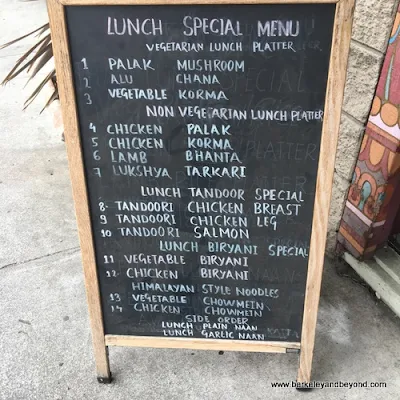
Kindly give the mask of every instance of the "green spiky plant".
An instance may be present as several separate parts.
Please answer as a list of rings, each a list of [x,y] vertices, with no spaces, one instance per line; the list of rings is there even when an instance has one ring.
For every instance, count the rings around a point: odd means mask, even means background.
[[[53,51],[49,23],[47,23],[42,26],[20,37],[0,46],[0,50],[13,45],[31,36],[35,35],[37,38],[37,42],[24,53],[17,61],[12,69],[4,79],[2,85],[6,84],[26,70],[30,75],[27,83],[33,79],[38,73],[53,57]],[[45,104],[41,112],[45,109],[55,100],[59,98],[56,77],[56,72],[54,68],[44,78],[28,97],[24,104],[24,110],[33,102],[49,81],[52,81],[54,88],[53,92]]]

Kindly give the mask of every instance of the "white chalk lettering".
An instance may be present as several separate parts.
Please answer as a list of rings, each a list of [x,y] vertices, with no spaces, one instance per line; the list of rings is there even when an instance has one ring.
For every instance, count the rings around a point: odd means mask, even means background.
[[[226,280],[230,279],[233,280],[238,280],[245,281],[249,280],[248,277],[248,271],[225,270],[220,270],[216,268],[212,269],[202,268],[200,268],[200,276],[203,278],[207,279]]]
[[[153,227],[149,228],[145,227],[117,227],[118,232],[120,233],[122,237],[162,237],[166,236],[175,237],[180,237],[179,233],[179,229],[171,227],[158,226],[160,227]]]
[[[107,35],[127,35],[131,36],[135,34],[138,35],[142,34],[145,35],[162,35],[163,31],[162,20],[148,19],[141,20],[137,18],[135,20],[128,18],[116,18],[108,17],[107,24],[108,29],[107,30]]]
[[[246,177],[246,172],[245,174],[246,167],[242,166],[238,167],[235,166],[231,167],[223,167],[205,166],[201,167],[189,166],[184,166],[187,175],[189,176],[206,178],[223,177],[242,179]]]
[[[146,125],[133,123],[131,124],[125,124],[120,123],[116,124],[109,124],[106,129],[107,133],[111,135],[161,135],[163,131],[161,125],[154,125],[150,124]]]
[[[172,179],[167,169],[166,168],[148,167],[143,166],[139,165],[140,166],[122,165],[112,165],[113,174],[116,176],[131,176],[136,177],[140,176],[149,177],[153,177],[157,178],[162,177],[166,177]]]
[[[173,52],[177,51],[178,52],[199,52],[204,50],[204,43],[179,42],[162,42],[158,43],[146,44],[147,50],[150,51],[154,51]]]
[[[290,37],[295,37],[299,35],[300,27],[300,22],[291,20],[283,21],[276,20],[273,20],[264,22],[258,21],[257,24],[257,33],[258,37],[266,36],[269,37],[281,36]]]
[[[181,198],[181,189],[179,188],[174,187],[170,188],[161,188],[155,187],[141,186],[140,192],[143,197],[150,197],[150,196],[166,198],[164,197],[172,197]]]
[[[193,83],[204,85],[220,84],[220,82],[217,77],[216,75],[207,74],[177,74],[176,77],[176,82],[180,84],[195,84]]]
[[[166,89],[161,89],[160,91],[157,89],[149,89],[127,88],[118,88],[116,89],[108,89],[108,93],[111,98],[124,98],[130,100],[141,100],[139,99],[148,100],[154,100],[159,101],[168,99]]]
[[[212,91],[200,89],[195,90],[179,89],[178,92],[178,98],[182,100],[229,100],[226,96],[224,92],[221,90],[217,92],[218,91]]]
[[[173,270],[165,270],[154,268],[128,268],[126,272],[126,276],[131,279],[140,278],[148,278],[165,279],[178,280],[178,272]]]
[[[200,197],[204,199],[210,198],[211,199],[231,198],[245,201],[244,200],[244,189],[229,189],[207,188],[199,188],[189,187],[190,193],[191,191],[191,196],[196,197]],[[240,211],[241,213],[244,211]]]
[[[199,250],[199,246],[197,242],[166,241],[160,240],[159,245],[160,251],[166,251],[164,252],[172,251],[191,252],[195,252],[196,254]]]
[[[185,28],[183,32],[184,36],[197,36],[198,34],[202,34],[206,35],[210,34],[221,35],[225,35],[242,36],[243,34],[240,29],[240,21],[232,21],[229,19],[214,19],[195,17],[189,16],[185,16],[182,22]]]
[[[121,58],[108,58],[109,69],[112,70],[120,70],[118,69],[127,70],[132,70],[136,69],[143,70],[155,70],[151,65],[152,60],[141,59],[141,60],[135,58],[122,60]]]
[[[137,254],[124,255],[125,261],[129,264],[153,264],[157,265],[161,264],[174,265],[186,265],[185,261],[184,256],[180,256],[172,254],[156,255],[149,255],[141,253]]]
[[[257,249],[256,245],[233,244],[225,242],[208,242],[208,251],[211,253],[220,253],[237,254],[241,254],[258,255]]]
[[[203,265],[215,265],[220,267],[225,266],[239,266],[248,267],[248,257],[222,257],[215,255],[200,255],[200,264]]]
[[[203,72],[201,71],[210,72],[216,71],[219,72],[245,72],[244,67],[244,61],[232,60],[218,60],[220,59],[200,60],[202,59],[196,60],[189,59],[187,60],[177,60],[177,67],[178,71],[194,71]]]
[[[250,239],[250,235],[248,229],[225,228],[217,227],[218,228],[212,227],[207,227],[195,226],[194,229],[195,238],[200,238],[204,237],[209,238],[213,238],[236,239]]]
[[[159,283],[147,282],[132,282],[131,286],[132,290],[143,291],[147,291],[164,292],[169,293],[167,292],[180,293],[190,293],[195,294],[196,290],[194,285],[172,284]]]
[[[274,245],[272,244],[268,246],[268,252],[270,256],[279,257],[300,257],[307,258],[308,256],[308,249],[304,247],[302,247],[292,246],[292,247],[280,245]]]

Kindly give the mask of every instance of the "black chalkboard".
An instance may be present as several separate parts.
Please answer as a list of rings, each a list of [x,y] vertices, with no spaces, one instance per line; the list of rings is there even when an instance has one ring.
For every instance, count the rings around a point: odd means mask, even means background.
[[[66,17],[75,90],[102,304],[105,334],[300,342],[309,248],[324,105],[335,9],[335,4],[296,5],[87,6],[66,6]]]

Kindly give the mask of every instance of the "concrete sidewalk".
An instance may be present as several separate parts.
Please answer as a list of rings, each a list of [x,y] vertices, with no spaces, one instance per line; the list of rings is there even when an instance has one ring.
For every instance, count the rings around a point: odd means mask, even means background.
[[[52,125],[52,116],[48,111],[39,116],[41,104],[37,104],[25,111],[21,112],[27,91],[23,91],[24,79],[19,77],[15,82],[0,90],[0,150],[2,167],[0,171],[0,294],[0,375],[0,399],[52,399],[169,399],[246,399],[347,399],[398,399],[400,391],[400,322],[386,307],[371,296],[367,289],[349,279],[339,277],[332,262],[326,261],[316,340],[313,379],[323,381],[355,381],[386,382],[388,388],[370,389],[327,389],[301,393],[291,389],[271,389],[271,382],[295,380],[298,355],[284,355],[245,353],[224,353],[200,351],[115,348],[110,350],[111,368],[116,381],[111,385],[98,385],[95,375],[80,256],[64,144]],[[46,21],[44,1],[0,1],[0,37],[2,42],[20,35]],[[5,75],[23,49],[19,46],[0,51],[0,78]]]

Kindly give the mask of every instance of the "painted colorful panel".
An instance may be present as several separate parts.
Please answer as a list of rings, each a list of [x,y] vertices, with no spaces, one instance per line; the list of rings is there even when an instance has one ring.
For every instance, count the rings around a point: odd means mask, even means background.
[[[400,61],[400,6],[395,20],[383,66],[371,110],[356,166],[354,172],[338,234],[338,252],[346,250],[359,259],[367,259],[373,256],[375,250],[386,242],[389,236],[400,205]]]

